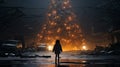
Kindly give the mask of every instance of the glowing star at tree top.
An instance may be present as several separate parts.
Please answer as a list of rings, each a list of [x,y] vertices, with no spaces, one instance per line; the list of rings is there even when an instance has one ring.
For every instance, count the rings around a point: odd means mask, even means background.
[[[77,21],[76,16],[73,11],[72,9],[71,2],[70,0],[50,0],[50,4],[48,9],[47,16],[46,20],[47,20],[42,26],[39,34],[38,35],[37,42],[47,43],[49,45],[54,45],[55,40],[58,39],[59,39],[62,45],[64,51],[69,50],[80,50],[82,46],[82,43],[86,40],[83,37],[80,26],[79,27],[78,20]]]

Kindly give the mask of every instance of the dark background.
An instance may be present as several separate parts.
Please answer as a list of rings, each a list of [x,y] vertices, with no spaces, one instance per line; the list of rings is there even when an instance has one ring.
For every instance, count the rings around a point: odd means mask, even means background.
[[[0,0],[0,40],[8,39],[14,37],[19,36],[17,37],[22,36],[26,37],[26,39],[32,39],[36,37],[37,33],[41,32],[40,31],[41,24],[45,22],[46,15],[47,9],[48,11],[49,1],[51,0]],[[89,40],[90,37],[94,34],[98,34],[102,35],[108,32],[115,30],[120,30],[120,0],[71,0],[73,10],[77,16],[77,20],[78,18],[81,27],[85,36],[85,38]]]

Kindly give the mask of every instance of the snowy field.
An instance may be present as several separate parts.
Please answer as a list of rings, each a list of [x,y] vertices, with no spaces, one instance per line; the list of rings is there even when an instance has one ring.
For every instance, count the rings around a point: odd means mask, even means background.
[[[78,52],[63,52],[60,56],[60,64],[63,65],[69,65],[69,67],[73,67],[77,65],[79,67],[86,67],[87,64],[87,67],[91,67],[91,65],[93,65],[92,67],[95,66],[93,67],[97,67],[101,66],[99,67],[104,67],[104,64],[106,67],[106,64],[108,67],[112,67],[111,66],[112,65],[117,65],[119,67],[120,65],[120,63],[119,56],[109,56],[111,55],[107,56],[102,56],[98,55],[100,56],[86,55],[80,55],[80,53]],[[39,57],[28,57],[30,58],[26,57],[27,58],[23,57],[21,58],[19,57],[0,57],[0,67],[6,65],[13,67],[55,67],[55,62],[54,64],[55,57],[54,53],[50,52],[29,52],[22,54],[25,56],[41,56]],[[109,66],[107,65],[110,65],[110,66]],[[47,56],[49,57],[46,57]]]

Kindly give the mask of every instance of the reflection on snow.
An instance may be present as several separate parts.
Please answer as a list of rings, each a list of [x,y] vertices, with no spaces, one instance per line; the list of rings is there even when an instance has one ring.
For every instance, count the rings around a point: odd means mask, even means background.
[[[120,56],[101,56],[85,55],[80,55],[80,53],[78,52],[64,52],[60,54],[60,62],[61,66],[62,66],[66,67],[67,64],[67,67],[105,67],[107,67],[103,65],[107,65],[108,67],[112,66],[109,64],[114,64],[116,65],[117,63],[118,67],[119,67],[120,62],[118,57]],[[8,65],[12,65],[9,67],[55,67],[55,62],[54,64],[55,60],[55,56],[54,53],[50,52],[26,52],[28,53],[23,53],[23,55],[34,56],[36,55],[41,56],[52,56],[48,58],[44,57],[28,58],[12,57],[7,57],[5,58],[1,57],[0,59],[0,67],[4,67],[2,66],[1,65],[6,65],[7,62]],[[108,66],[109,65],[111,66]]]

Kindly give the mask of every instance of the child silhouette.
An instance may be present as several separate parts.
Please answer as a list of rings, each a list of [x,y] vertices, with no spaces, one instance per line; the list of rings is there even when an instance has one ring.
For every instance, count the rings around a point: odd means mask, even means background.
[[[55,63],[59,65],[59,55],[62,51],[62,46],[61,48],[60,40],[56,40],[56,42],[53,48],[53,52],[56,54],[55,59]]]

